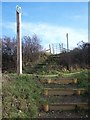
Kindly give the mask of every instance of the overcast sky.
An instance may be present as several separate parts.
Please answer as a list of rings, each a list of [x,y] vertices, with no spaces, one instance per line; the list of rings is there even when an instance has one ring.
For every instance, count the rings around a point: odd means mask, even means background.
[[[64,47],[66,48],[66,33],[70,34],[69,35],[69,45],[70,49],[72,49],[77,46],[77,44],[78,42],[84,40],[82,41],[87,42],[88,40],[88,2],[47,2],[43,3],[39,2],[3,2],[2,5],[2,24],[0,24],[2,27],[2,35],[10,36],[11,37],[15,37],[16,35],[16,14],[15,9],[16,11],[16,5],[19,5],[22,9],[22,36],[27,35],[33,36],[33,33],[37,34],[41,41],[41,44],[45,47],[43,48],[48,48],[48,44],[57,43],[64,43]]]

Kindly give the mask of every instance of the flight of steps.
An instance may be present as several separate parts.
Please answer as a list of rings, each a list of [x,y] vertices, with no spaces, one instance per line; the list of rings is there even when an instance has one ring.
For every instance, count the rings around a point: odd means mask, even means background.
[[[54,115],[55,113],[55,117],[55,118],[59,117],[62,111],[68,111],[72,110],[76,111],[81,110],[87,110],[88,112],[88,98],[87,98],[84,96],[83,96],[86,92],[87,94],[87,90],[83,88],[77,88],[77,79],[73,78],[46,78],[44,79],[45,78],[41,79],[41,82],[44,86],[45,87],[42,93],[42,96],[45,100],[45,104],[44,102],[42,106],[41,104],[41,111],[42,111],[44,112],[40,112],[39,117],[43,118],[46,117],[46,118],[49,117],[49,118],[52,117],[51,111],[52,113],[52,110]],[[56,110],[57,112],[58,110],[58,115],[56,115],[57,114]]]
[[[59,57],[61,56],[51,55],[49,56],[48,57],[48,58],[40,62],[35,65],[30,67],[29,70],[27,70],[24,72],[32,74],[35,73],[39,74],[43,72],[42,71],[46,73],[47,73],[48,70],[48,72],[52,69],[53,70],[57,69],[56,70],[60,69],[60,65],[57,65],[57,64],[59,60]]]

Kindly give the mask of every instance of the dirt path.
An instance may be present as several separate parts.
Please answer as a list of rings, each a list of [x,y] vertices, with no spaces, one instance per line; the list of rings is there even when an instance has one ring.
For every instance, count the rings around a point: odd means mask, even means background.
[[[73,111],[50,111],[46,113],[44,111],[40,111],[39,118],[88,118],[88,111],[75,111],[77,112]]]

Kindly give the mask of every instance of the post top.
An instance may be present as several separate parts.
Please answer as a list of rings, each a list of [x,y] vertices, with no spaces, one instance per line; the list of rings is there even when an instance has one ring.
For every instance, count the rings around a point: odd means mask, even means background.
[[[19,13],[21,13],[21,6],[20,8],[17,4],[16,9],[16,11]]]

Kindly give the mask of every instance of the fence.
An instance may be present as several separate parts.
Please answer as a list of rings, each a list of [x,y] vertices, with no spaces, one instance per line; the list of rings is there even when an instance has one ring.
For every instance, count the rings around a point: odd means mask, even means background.
[[[51,43],[53,44],[49,44],[49,48],[44,51],[54,54],[58,54],[63,52],[66,51],[68,51],[63,47],[63,43],[59,44],[61,43]]]

